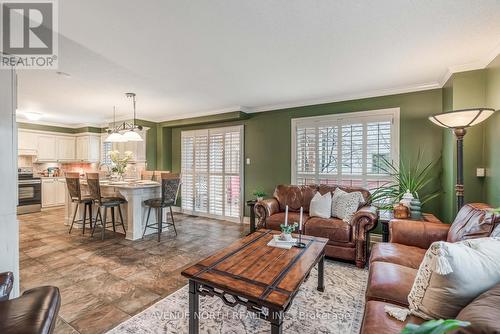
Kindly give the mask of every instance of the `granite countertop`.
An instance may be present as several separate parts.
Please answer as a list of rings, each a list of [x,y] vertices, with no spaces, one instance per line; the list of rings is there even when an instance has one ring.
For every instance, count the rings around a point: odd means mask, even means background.
[[[153,181],[146,180],[128,181],[119,181],[101,180],[100,183],[101,187],[110,187],[130,189],[134,189],[151,188],[160,187],[160,183]],[[87,184],[87,180],[81,180],[81,184],[85,185]]]

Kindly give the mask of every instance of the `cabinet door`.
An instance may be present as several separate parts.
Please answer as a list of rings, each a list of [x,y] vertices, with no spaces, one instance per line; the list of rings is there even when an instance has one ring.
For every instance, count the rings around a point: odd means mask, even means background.
[[[44,161],[56,161],[57,159],[56,140],[56,136],[44,135],[38,135],[37,156],[37,160]]]
[[[21,150],[25,150],[36,151],[38,147],[37,142],[38,137],[36,133],[20,130],[18,132],[18,149]]]
[[[56,185],[56,189],[55,204],[58,205],[62,205],[65,203],[66,197],[66,193],[67,189],[66,188],[66,184],[65,179],[64,179],[60,178],[62,179],[57,179],[55,183]]]
[[[98,162],[100,159],[100,151],[101,143],[100,136],[90,136],[89,139],[88,160],[88,161],[93,162]]]
[[[87,136],[82,136],[84,137],[77,137],[76,142],[76,159],[82,161],[87,161],[88,159],[89,145],[89,141]]]
[[[76,147],[75,142],[75,138],[73,137],[64,137],[60,136],[62,137],[57,137],[57,152],[58,160],[65,161],[71,161],[75,160],[75,151]]]
[[[56,203],[56,184],[55,179],[43,179],[42,182],[42,207],[50,207],[55,205]]]

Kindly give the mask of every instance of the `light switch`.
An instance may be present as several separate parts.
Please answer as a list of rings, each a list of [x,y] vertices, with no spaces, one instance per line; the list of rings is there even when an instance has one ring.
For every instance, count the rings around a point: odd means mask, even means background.
[[[250,165],[250,158],[246,158],[246,165]]]
[[[485,177],[485,168],[477,168],[476,171],[476,176],[479,177]]]

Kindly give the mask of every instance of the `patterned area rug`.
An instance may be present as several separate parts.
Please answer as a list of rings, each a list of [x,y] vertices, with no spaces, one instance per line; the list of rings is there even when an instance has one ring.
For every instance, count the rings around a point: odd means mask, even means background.
[[[325,265],[325,292],[316,291],[318,270],[314,269],[309,278],[303,285],[286,313],[283,328],[283,333],[339,333],[346,334],[359,332],[363,314],[364,304],[364,296],[368,275],[368,271],[364,269],[359,269],[352,265],[326,260]],[[188,287],[187,285],[108,332],[113,334],[124,333],[188,333]],[[239,305],[233,308],[225,305],[218,297],[212,297],[202,296],[200,300],[200,333],[231,333],[266,334],[270,332],[270,324],[266,321],[258,318],[255,314],[246,311],[245,307]]]

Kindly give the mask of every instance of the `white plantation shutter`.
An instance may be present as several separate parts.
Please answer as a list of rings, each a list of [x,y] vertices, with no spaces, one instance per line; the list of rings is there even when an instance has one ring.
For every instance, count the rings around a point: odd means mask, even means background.
[[[387,109],[378,111],[361,112],[296,119],[292,120],[292,131],[294,139],[292,150],[292,182],[298,184],[340,184],[348,186],[362,186],[371,189],[376,188],[387,181],[389,177],[381,167],[384,159],[391,161],[399,161],[399,109]]]
[[[226,127],[222,128],[190,131],[182,131],[181,168],[183,180],[183,189],[182,208],[188,212],[199,213],[204,213],[225,218],[240,218],[241,214],[242,172],[242,127]],[[184,191],[186,183],[193,189]],[[190,199],[184,199],[186,195]]]

